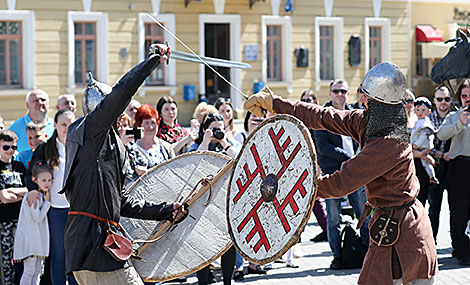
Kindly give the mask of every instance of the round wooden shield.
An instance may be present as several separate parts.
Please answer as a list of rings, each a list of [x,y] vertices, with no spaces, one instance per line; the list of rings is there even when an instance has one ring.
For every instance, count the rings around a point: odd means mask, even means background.
[[[316,155],[309,131],[302,122],[290,115],[277,115],[262,123],[247,139],[233,166],[227,198],[227,218],[230,234],[238,252],[249,261],[260,264],[271,262],[281,257],[290,247],[296,243],[307,222],[312,209],[315,197],[316,171]]]
[[[202,178],[214,176],[211,196],[210,189],[197,199],[193,200],[188,209],[190,215],[183,221],[157,241],[146,245],[146,249],[142,253],[142,243],[135,247],[146,262],[134,260],[133,264],[144,281],[164,281],[188,275],[208,265],[230,248],[231,242],[226,221],[226,198],[231,166],[233,162],[230,157],[212,152],[205,151],[201,152],[192,152],[178,156],[155,167],[136,181],[127,191],[131,197],[148,201],[163,202],[182,202]],[[149,239],[157,228],[161,227],[164,222],[127,218],[122,217],[120,222],[132,239]],[[198,189],[203,188],[200,183]],[[218,172],[222,169],[224,173]]]

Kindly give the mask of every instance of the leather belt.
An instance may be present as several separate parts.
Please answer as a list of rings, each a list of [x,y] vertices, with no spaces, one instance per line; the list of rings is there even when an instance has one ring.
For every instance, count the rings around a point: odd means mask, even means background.
[[[462,156],[458,156],[454,159],[459,160],[465,160],[470,161],[470,156],[464,156],[460,155]]]
[[[414,204],[416,200],[417,199],[414,199],[404,204],[399,206],[385,207],[378,207],[375,209],[387,211],[388,210],[397,210],[401,209],[406,208]]]
[[[371,212],[374,208],[371,204],[367,201],[361,214],[361,216],[357,225],[356,229],[358,229],[361,227],[364,220]],[[385,211],[390,210],[397,210],[406,208],[413,205],[415,203],[416,199],[414,199],[410,201],[399,206],[385,207],[378,207],[374,209]]]
[[[81,211],[70,211],[69,210],[68,215],[80,215],[90,217],[97,220],[108,223],[114,226],[118,229],[120,229],[121,228],[119,224],[118,223],[108,219],[103,218],[93,214]]]

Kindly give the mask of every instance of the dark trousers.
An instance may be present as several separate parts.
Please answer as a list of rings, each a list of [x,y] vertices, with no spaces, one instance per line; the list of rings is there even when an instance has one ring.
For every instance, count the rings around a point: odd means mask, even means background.
[[[470,257],[470,241],[464,232],[467,226],[467,222],[470,218],[470,177],[469,173],[470,167],[470,160],[466,160],[457,158],[451,160],[449,164],[447,176],[450,213],[450,228],[452,241],[452,245],[455,250],[456,257],[460,259]]]
[[[315,216],[320,227],[322,228],[323,232],[326,232],[327,230],[327,217],[326,219],[327,214],[323,202],[320,202],[320,200],[316,200],[314,203],[313,212]]]
[[[439,181],[439,184],[431,184],[428,189],[429,214],[429,216],[433,232],[434,239],[436,240],[437,235],[439,226],[441,206],[443,197],[444,190],[447,189],[447,177],[448,162],[441,160],[441,162],[435,166],[436,172],[436,176]]]
[[[236,253],[234,246],[232,246],[228,251],[223,254],[221,258],[221,262],[223,281],[224,285],[231,284],[232,275],[235,267]],[[203,285],[208,284],[210,273],[209,265],[196,273],[198,280],[198,284]]]
[[[423,207],[425,207],[427,199],[428,199],[429,181],[429,176],[425,170],[422,164],[421,159],[415,157],[414,162],[416,171],[416,175],[419,181],[420,186],[420,190],[417,199],[422,203]]]

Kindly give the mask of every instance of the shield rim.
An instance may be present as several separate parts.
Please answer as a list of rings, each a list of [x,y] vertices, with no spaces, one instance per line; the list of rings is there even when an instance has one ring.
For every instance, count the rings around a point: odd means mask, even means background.
[[[202,151],[194,151],[178,155],[157,165],[153,167],[143,175],[139,177],[136,181],[134,181],[124,194],[128,195],[136,188],[138,183],[157,169],[166,165],[173,161],[181,159],[189,156],[206,155],[218,157],[223,159],[227,162],[234,159],[229,156],[219,153],[211,151],[204,150]],[[232,237],[230,236],[231,241],[217,254],[214,257],[203,263],[198,267],[193,268],[181,273],[167,275],[163,278],[150,278],[142,277],[138,271],[137,272],[141,278],[144,282],[163,282],[171,280],[177,278],[186,276],[198,271],[206,267],[223,255],[224,253],[228,251],[233,244]],[[132,260],[133,263],[139,262],[141,261],[136,260]]]
[[[302,121],[291,115],[287,114],[278,114],[265,120],[259,125],[256,128],[247,138],[234,162],[230,176],[229,185],[227,192],[226,215],[229,233],[233,244],[236,250],[244,259],[256,264],[264,265],[279,259],[294,245],[299,241],[300,236],[308,222],[316,199],[318,186],[317,175],[314,175],[313,186],[313,195],[310,196],[307,212],[297,229],[284,247],[271,257],[258,260],[252,258],[246,255],[238,246],[235,240],[229,217],[230,194],[235,168],[239,162],[242,154],[247,147],[247,143],[256,133],[262,127],[273,122],[282,120],[286,120],[292,123],[298,127],[307,143],[311,159],[312,159],[315,174],[317,174],[317,157],[316,152],[313,148],[314,144],[308,129]]]

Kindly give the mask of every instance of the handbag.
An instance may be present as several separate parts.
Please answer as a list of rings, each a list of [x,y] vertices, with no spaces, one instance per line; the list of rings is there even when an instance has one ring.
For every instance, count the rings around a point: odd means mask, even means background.
[[[118,233],[112,229],[109,223],[107,225],[107,235],[103,247],[112,257],[118,261],[123,262],[129,259],[132,255],[133,251],[132,242],[128,239],[122,235]],[[121,229],[120,225],[118,225],[118,229]]]
[[[346,224],[341,234],[340,248],[339,255],[340,261],[342,266],[347,269],[361,268],[366,254],[369,248],[361,243],[361,238],[351,226],[350,224]]]
[[[124,236],[124,231],[121,226],[117,223],[113,221],[100,217],[96,215],[85,212],[79,211],[69,211],[68,215],[80,215],[89,217],[106,223],[107,227],[107,233],[105,241],[103,247],[113,258],[120,262],[124,262],[128,260],[131,256],[134,258],[140,259],[140,257],[133,254],[132,242]],[[111,226],[111,225],[120,231],[122,235],[115,231]]]

